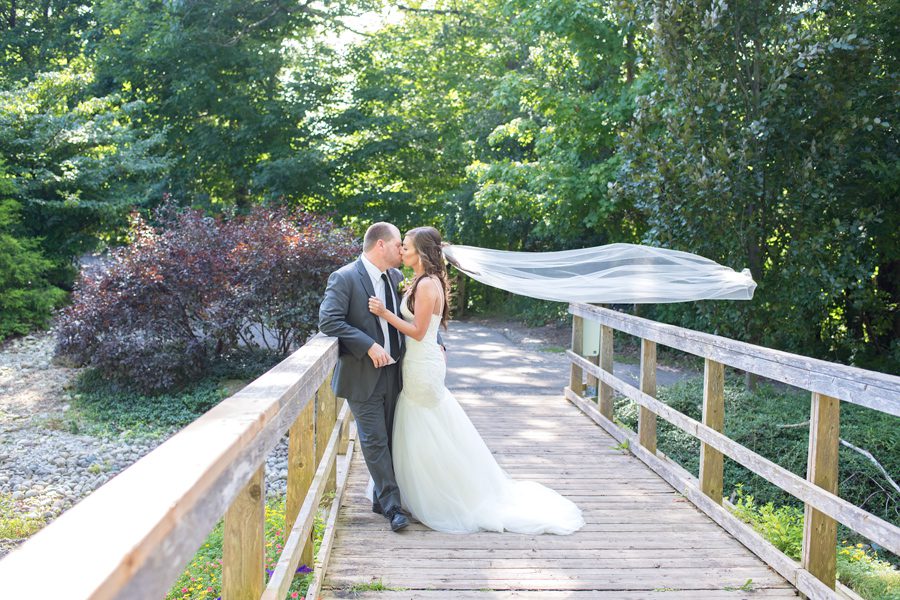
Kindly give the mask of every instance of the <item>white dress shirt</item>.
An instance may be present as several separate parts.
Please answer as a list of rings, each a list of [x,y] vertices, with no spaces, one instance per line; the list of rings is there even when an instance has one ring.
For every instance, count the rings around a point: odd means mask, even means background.
[[[390,286],[385,286],[385,281],[381,278],[382,272],[363,254],[361,259],[372,282],[376,297],[380,299],[387,305],[385,294],[385,287],[387,287],[392,299],[395,310],[398,305],[396,296]],[[387,321],[383,318],[379,316],[379,320],[383,334],[384,342],[383,347],[390,356],[391,353],[391,345]]]

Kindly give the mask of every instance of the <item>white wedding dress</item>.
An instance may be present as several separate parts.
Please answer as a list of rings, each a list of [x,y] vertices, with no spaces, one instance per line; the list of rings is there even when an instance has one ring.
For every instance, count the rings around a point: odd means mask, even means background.
[[[549,488],[534,482],[514,480],[499,466],[483,440],[457,401],[445,386],[446,363],[436,339],[441,318],[432,314],[430,326],[422,342],[406,337],[406,350],[402,363],[403,388],[398,398],[393,433],[393,465],[404,508],[417,520],[434,530],[453,533],[465,533],[483,530],[500,532],[570,534],[585,525],[582,514],[576,505]],[[401,304],[401,313],[408,322],[414,319],[404,298]]]

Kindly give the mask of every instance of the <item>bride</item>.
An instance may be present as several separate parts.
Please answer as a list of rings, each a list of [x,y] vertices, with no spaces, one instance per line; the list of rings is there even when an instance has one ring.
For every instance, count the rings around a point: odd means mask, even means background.
[[[440,234],[433,227],[419,227],[408,232],[402,246],[403,263],[414,271],[415,279],[400,305],[401,318],[386,309],[379,299],[370,297],[369,308],[372,313],[387,320],[406,337],[406,351],[401,364],[403,386],[397,402],[393,432],[393,465],[403,505],[417,520],[434,530],[452,533],[464,533],[482,530],[531,534],[549,533],[565,535],[580,529],[585,523],[577,506],[554,491],[534,482],[513,480],[499,465],[460,405],[445,386],[446,364],[436,336],[439,325],[445,326],[449,317],[447,276],[442,255]]]

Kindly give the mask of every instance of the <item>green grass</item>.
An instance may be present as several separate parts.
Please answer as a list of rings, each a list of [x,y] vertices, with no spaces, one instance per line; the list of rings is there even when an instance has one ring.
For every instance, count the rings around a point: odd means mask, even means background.
[[[221,520],[209,535],[188,566],[166,595],[166,600],[212,600],[221,596],[222,551],[224,524]],[[267,501],[265,515],[265,565],[267,582],[277,561],[289,532],[284,530],[285,502],[283,497]],[[313,576],[311,572],[305,571],[312,566],[301,565],[289,588],[288,598],[300,598],[306,593]],[[326,511],[330,508],[330,499],[324,498],[314,523],[314,556],[318,551],[324,532]]]
[[[45,427],[101,437],[164,439],[185,426],[240,388],[241,382],[248,383],[262,374],[281,359],[277,355],[263,353],[235,355],[214,365],[207,376],[187,388],[175,392],[156,395],[142,394],[116,382],[108,380],[95,370],[88,369],[81,373],[76,383],[70,410],[65,417],[53,417],[45,423]]]
[[[29,537],[41,529],[46,525],[46,521],[41,517],[30,518],[23,516],[21,507],[17,506],[17,502],[12,499],[11,495],[0,493],[0,539],[21,539]]]
[[[396,587],[390,587],[383,583],[382,580],[380,579],[367,583],[354,584],[348,588],[348,591],[352,593],[361,593],[367,591],[402,591],[408,588]]]

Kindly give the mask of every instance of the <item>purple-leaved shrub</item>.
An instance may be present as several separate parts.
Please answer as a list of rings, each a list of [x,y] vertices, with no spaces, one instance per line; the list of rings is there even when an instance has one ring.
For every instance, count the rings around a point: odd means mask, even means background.
[[[214,360],[237,351],[240,346],[262,346],[283,355],[303,343],[316,328],[318,307],[329,273],[358,255],[359,245],[352,235],[320,215],[257,206],[249,214],[228,219],[210,217],[197,210],[178,211],[168,206],[157,212],[158,226],[153,226],[136,214],[132,215],[129,245],[113,250],[105,265],[83,272],[76,283],[71,305],[61,313],[56,353],[78,364],[97,368],[106,378],[116,380],[145,393],[173,390],[202,375]]]

